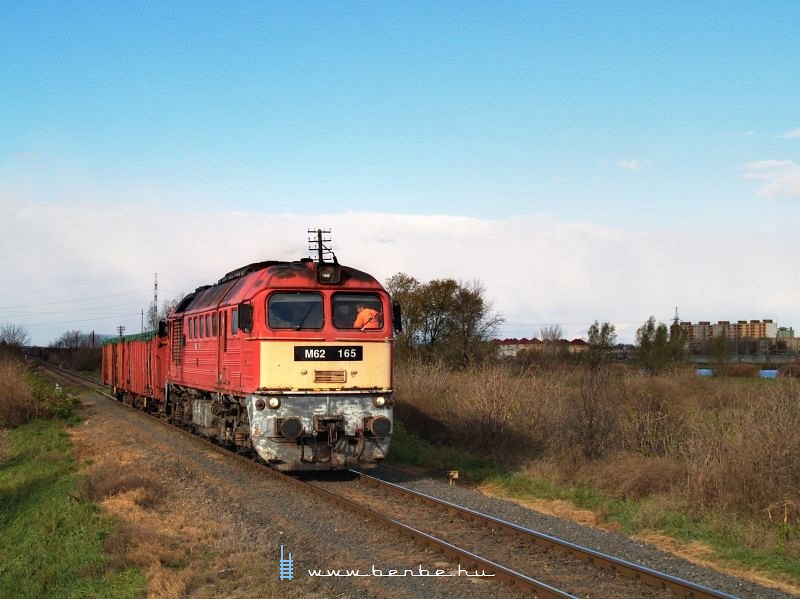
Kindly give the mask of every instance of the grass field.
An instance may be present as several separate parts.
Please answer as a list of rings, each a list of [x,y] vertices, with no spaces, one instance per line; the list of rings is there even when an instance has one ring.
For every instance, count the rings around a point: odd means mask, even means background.
[[[0,429],[0,556],[0,596],[25,598],[58,597],[78,598],[91,597],[144,597],[145,580],[142,572],[135,568],[114,569],[110,567],[103,548],[104,539],[116,528],[114,522],[101,516],[97,507],[87,499],[85,482],[76,472],[76,465],[64,428],[69,425],[63,419],[35,420],[10,430]]]

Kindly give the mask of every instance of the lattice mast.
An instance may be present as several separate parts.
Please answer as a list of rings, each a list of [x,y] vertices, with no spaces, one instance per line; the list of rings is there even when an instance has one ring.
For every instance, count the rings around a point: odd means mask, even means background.
[[[330,235],[332,230],[328,229],[308,229],[308,240],[310,256],[313,260],[313,253],[317,253],[317,259],[320,264],[326,262],[326,258],[331,258],[334,263],[338,263],[337,259],[332,249],[332,245]]]

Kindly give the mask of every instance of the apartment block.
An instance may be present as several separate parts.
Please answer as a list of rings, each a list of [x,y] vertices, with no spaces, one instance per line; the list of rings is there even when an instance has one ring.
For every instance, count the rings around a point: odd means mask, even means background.
[[[687,332],[687,341],[691,344],[701,344],[713,338],[723,336],[732,341],[744,339],[775,339],[778,335],[778,326],[770,319],[763,320],[740,320],[736,322],[721,320],[714,324],[709,321],[701,321],[696,324],[689,322],[681,322],[680,326]]]

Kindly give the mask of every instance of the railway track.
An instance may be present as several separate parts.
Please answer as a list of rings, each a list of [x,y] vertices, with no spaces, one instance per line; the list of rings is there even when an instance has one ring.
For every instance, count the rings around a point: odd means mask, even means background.
[[[173,426],[158,417],[153,419],[171,430],[181,432],[200,444],[307,493],[312,493],[331,503],[364,517],[443,554],[466,571],[497,579],[523,592],[549,598],[585,596],[621,597],[642,596],[654,597],[729,598],[733,596],[534,531],[376,478],[361,472],[351,471],[352,481],[306,480],[281,473],[261,462],[235,453],[203,438]],[[93,390],[118,403],[102,384],[94,379],[41,362],[41,366],[68,380]]]

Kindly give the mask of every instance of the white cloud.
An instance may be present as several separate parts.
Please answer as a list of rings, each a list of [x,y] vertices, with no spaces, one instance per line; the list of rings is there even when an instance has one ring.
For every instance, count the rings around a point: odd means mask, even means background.
[[[800,139],[800,128],[796,128],[794,129],[788,130],[777,136],[786,139]]]
[[[624,169],[632,171],[637,171],[642,169],[646,162],[638,159],[632,159],[630,160],[622,160],[617,162],[618,166]]]
[[[507,323],[502,336],[531,337],[545,323],[559,323],[568,337],[582,336],[593,320],[616,322],[621,341],[632,341],[635,329],[651,314],[668,321],[676,304],[686,319],[774,318],[781,324],[798,324],[795,298],[800,295],[800,282],[786,275],[800,260],[800,248],[772,235],[747,233],[747,250],[730,261],[730,248],[742,243],[741,231],[722,234],[635,230],[565,222],[538,215],[497,220],[460,217],[355,212],[323,214],[258,214],[168,210],[142,206],[94,203],[42,203],[0,201],[4,217],[0,225],[0,322],[37,323],[29,329],[36,343],[48,343],[70,328],[109,333],[122,323],[130,333],[139,331],[141,310],[152,298],[153,273],[158,272],[161,298],[213,282],[235,267],[265,259],[296,259],[307,255],[306,230],[313,226],[332,227],[333,246],[339,261],[371,273],[382,282],[400,270],[425,281],[435,278],[479,279]],[[118,294],[130,295],[34,308],[34,304]],[[748,272],[748,284],[731,293],[730,280],[741,280],[741,272]]]
[[[766,198],[800,198],[800,165],[791,160],[763,160],[744,165],[744,178],[762,182],[757,195]]]
[[[744,131],[737,131],[727,132],[725,135],[729,137],[750,137],[756,134],[755,130],[748,130]]]

